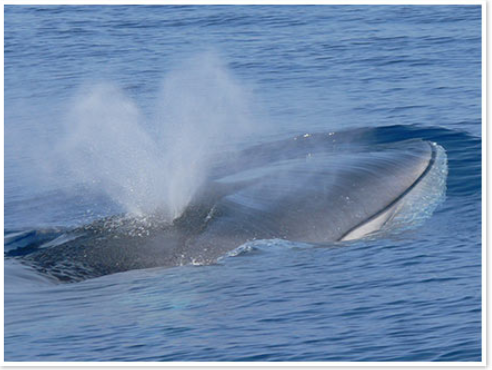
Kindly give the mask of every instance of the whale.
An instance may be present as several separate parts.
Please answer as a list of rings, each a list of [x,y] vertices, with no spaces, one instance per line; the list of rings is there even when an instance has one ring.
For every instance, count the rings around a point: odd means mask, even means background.
[[[426,219],[443,200],[446,188],[447,164],[446,152],[441,146],[431,141],[415,138],[377,144],[352,132],[348,134],[330,132],[300,135],[231,152],[225,152],[217,159],[207,178],[182,213],[170,221],[157,211],[145,216],[115,215],[95,220],[87,224],[55,233],[51,230],[40,242],[26,242],[21,247],[5,252],[6,258],[13,258],[60,282],[73,282],[136,269],[212,264],[228,253],[249,242],[267,239],[278,239],[327,246],[382,235],[413,226]]]

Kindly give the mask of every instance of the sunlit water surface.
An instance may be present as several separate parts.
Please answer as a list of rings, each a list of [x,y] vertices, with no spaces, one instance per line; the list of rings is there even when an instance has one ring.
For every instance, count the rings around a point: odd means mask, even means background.
[[[175,131],[200,140],[212,128],[216,129],[222,146],[227,147],[229,136],[239,132],[238,147],[300,134],[392,126],[374,131],[383,143],[417,136],[443,145],[449,160],[447,199],[422,227],[391,237],[323,247],[273,240],[251,242],[213,265],[131,271],[73,284],[56,284],[14,261],[5,259],[5,360],[11,361],[481,361],[481,9],[477,6],[270,6],[52,7],[5,6],[5,229],[8,236],[12,231],[57,226],[71,227],[117,211],[143,211],[161,197],[155,186],[166,187],[166,206],[178,212],[186,197],[193,179],[202,179],[200,169],[208,166],[203,155],[218,150],[210,144],[183,160],[179,149],[149,149],[149,138],[167,138],[168,147]],[[171,166],[181,160],[200,164],[192,172],[180,171],[172,187],[160,174],[161,163]],[[106,115],[119,123],[110,129],[99,116]],[[59,144],[78,149],[59,156]],[[128,189],[137,189],[142,197],[131,197]],[[180,143],[194,148],[196,139]],[[126,183],[129,178],[141,178],[146,181]],[[190,86],[181,83],[189,73]],[[97,113],[85,117],[84,109]],[[163,113],[166,125],[158,126]],[[117,185],[107,179],[118,178]]]

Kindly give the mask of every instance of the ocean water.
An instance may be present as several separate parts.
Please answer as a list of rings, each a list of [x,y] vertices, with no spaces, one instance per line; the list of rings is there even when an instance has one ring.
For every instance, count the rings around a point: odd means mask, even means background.
[[[4,222],[6,251],[43,241],[40,230],[56,227],[71,228],[117,212],[144,211],[162,200],[164,205],[178,211],[205,173],[208,154],[306,134],[362,132],[376,143],[392,143],[409,138],[420,138],[438,143],[447,151],[449,172],[445,200],[422,226],[399,234],[341,244],[318,246],[277,239],[252,241],[211,265],[135,270],[69,284],[56,283],[10,258],[5,259],[4,353],[6,361],[482,361],[481,129],[481,6],[321,6],[5,6],[5,171]]]

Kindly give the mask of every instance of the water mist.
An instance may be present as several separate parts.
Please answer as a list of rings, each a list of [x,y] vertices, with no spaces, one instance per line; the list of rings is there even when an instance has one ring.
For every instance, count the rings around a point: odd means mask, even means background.
[[[170,221],[181,214],[203,184],[215,160],[225,148],[240,142],[259,130],[250,113],[250,98],[248,93],[231,74],[217,56],[207,52],[189,60],[166,75],[156,101],[155,109],[149,116],[145,116],[133,100],[121,89],[110,83],[102,83],[82,88],[74,100],[65,121],[67,133],[60,146],[60,156],[73,179],[96,192],[103,192],[128,213],[137,216],[155,214]]]

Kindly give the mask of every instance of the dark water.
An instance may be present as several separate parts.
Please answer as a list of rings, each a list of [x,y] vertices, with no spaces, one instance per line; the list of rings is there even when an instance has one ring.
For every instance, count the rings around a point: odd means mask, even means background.
[[[71,129],[62,123],[67,111],[80,96],[79,87],[105,80],[117,84],[145,115],[152,116],[163,79],[188,59],[200,65],[201,51],[212,49],[236,80],[231,92],[244,89],[250,97],[257,136],[249,132],[245,145],[306,133],[360,130],[379,143],[418,137],[436,142],[447,150],[449,169],[446,200],[421,228],[390,238],[360,241],[337,247],[318,247],[278,240],[254,241],[212,266],[194,266],[132,271],[72,284],[55,284],[12,260],[5,260],[5,361],[481,361],[481,10],[479,6],[233,6],[213,7],[83,6],[47,7],[5,6],[5,231],[8,238],[17,230],[29,231],[22,240],[6,239],[6,250],[40,239],[35,230],[53,226],[71,227],[117,209],[108,193],[82,192],[75,180],[61,175],[52,151]],[[186,101],[186,93],[171,90],[172,95]],[[130,168],[139,176],[147,176],[140,166]],[[111,99],[104,95],[100,105],[111,105]],[[204,118],[204,124],[215,125],[214,119]],[[90,127],[90,117],[82,122]]]

